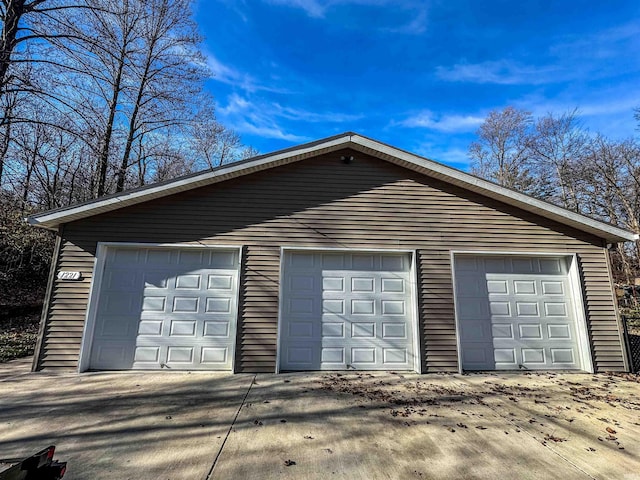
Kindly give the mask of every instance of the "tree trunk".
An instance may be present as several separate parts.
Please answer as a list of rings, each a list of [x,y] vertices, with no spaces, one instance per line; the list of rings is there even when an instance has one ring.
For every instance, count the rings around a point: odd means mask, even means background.
[[[4,164],[6,156],[11,140],[11,120],[9,120],[4,123],[4,130],[5,130],[0,147],[0,186],[2,186],[2,182],[4,170]],[[9,113],[11,110],[9,108]],[[11,115],[11,113],[8,114]]]
[[[116,192],[122,192],[124,188],[126,173],[129,166],[129,160],[135,135],[137,130],[136,124],[141,102],[145,91],[151,64],[152,45],[146,59],[145,68],[144,72],[141,78],[136,98],[135,105],[130,118],[128,134],[122,159],[117,179]]]
[[[31,178],[36,164],[37,156],[37,152],[35,148],[30,162],[27,167],[26,175],[23,187],[22,203],[21,208],[21,212],[23,215],[26,209],[29,195],[30,191]]]
[[[7,80],[7,75],[11,62],[11,56],[18,42],[17,37],[18,29],[18,25],[22,17],[26,12],[25,4],[27,0],[11,0],[7,2],[4,23],[2,29],[2,36],[0,39],[0,96],[4,96]]]
[[[106,186],[106,176],[108,165],[110,147],[116,113],[121,85],[126,53],[123,48],[119,60],[118,69],[113,86],[112,97],[109,106],[109,114],[101,152],[98,161],[98,170],[97,197],[101,197],[105,194]]]

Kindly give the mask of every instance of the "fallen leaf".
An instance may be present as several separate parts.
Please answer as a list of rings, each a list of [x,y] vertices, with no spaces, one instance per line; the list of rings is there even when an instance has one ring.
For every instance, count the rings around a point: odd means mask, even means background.
[[[568,440],[567,439],[561,438],[550,434],[546,434],[545,436],[545,440],[552,441],[558,443],[564,442]]]

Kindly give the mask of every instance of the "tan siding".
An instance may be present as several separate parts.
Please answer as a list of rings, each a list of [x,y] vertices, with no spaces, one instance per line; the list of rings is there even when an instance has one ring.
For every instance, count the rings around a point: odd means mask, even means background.
[[[97,241],[184,243],[202,242],[212,244],[245,245],[241,281],[240,323],[236,356],[236,371],[274,371],[277,340],[279,262],[280,246],[309,246],[321,248],[397,248],[418,250],[419,304],[423,364],[426,371],[453,371],[457,369],[457,357],[450,255],[450,250],[577,253],[580,262],[594,358],[599,369],[623,369],[623,363],[605,251],[602,240],[590,235],[360,153],[350,152],[357,159],[347,166],[338,159],[346,152],[337,152],[275,169],[67,224],[58,268],[71,268],[83,271],[85,279],[79,283],[57,282],[54,286],[42,367],[76,365]],[[57,333],[68,331],[70,341],[60,342]]]
[[[268,247],[252,245],[244,249],[240,295],[240,316],[242,320],[239,326],[238,344],[236,355],[236,370],[240,372],[274,372],[275,366],[278,308],[279,274],[279,246]]]
[[[83,250],[78,245],[84,245],[80,242],[76,244],[63,239],[57,264],[55,274],[62,270],[82,271],[83,279],[79,281],[68,281],[54,280],[48,318],[46,325],[40,356],[37,363],[37,369],[49,368],[72,369],[77,368],[84,324],[89,290],[95,259],[95,242],[89,242],[94,245],[92,249]]]

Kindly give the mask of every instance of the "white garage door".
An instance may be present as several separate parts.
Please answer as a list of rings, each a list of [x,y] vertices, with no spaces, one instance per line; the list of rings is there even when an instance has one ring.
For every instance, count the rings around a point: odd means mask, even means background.
[[[414,366],[412,288],[410,280],[410,254],[374,254],[366,253],[352,254],[289,252],[284,255],[284,267],[280,338],[280,369],[285,370],[335,370],[352,368],[364,370],[414,370]]]
[[[581,369],[580,344],[566,258],[531,258],[499,256],[476,257],[459,255],[455,259],[456,302],[463,370],[570,369]]]
[[[228,250],[191,248],[180,249],[108,247],[100,286],[89,368],[101,370],[112,369],[157,369],[161,368],[180,369],[231,370],[236,328],[239,251]]]

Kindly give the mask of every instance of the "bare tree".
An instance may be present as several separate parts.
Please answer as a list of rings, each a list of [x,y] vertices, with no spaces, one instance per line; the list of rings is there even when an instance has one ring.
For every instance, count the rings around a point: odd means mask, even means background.
[[[202,56],[197,48],[200,38],[195,24],[191,18],[190,0],[149,0],[139,3],[145,14],[141,22],[139,45],[129,69],[129,81],[132,85],[130,98],[128,99],[130,111],[124,148],[117,174],[116,192],[124,189],[127,170],[132,162],[131,155],[134,142],[143,140],[151,134],[163,129],[176,127],[188,122],[192,114],[192,101],[199,96],[199,89],[206,74]]]
[[[470,145],[469,155],[472,160],[472,173],[491,179],[503,186],[531,193],[535,190],[534,180],[531,176],[529,170],[531,131],[533,120],[531,113],[510,106],[501,111],[494,110],[490,112],[477,131],[478,140]]]
[[[538,119],[535,123],[535,129],[528,144],[532,158],[531,162],[541,182],[545,182],[552,193],[550,200],[570,210],[579,211],[580,208],[574,183],[575,177],[574,172],[586,154],[587,148],[590,140],[588,134],[579,122],[578,111],[575,109],[557,116],[552,113]]]
[[[215,110],[212,102],[204,102],[200,109],[192,120],[187,130],[187,134],[190,141],[191,153],[199,164],[210,169],[235,161],[239,158],[239,152],[242,146],[240,137],[234,132],[228,129],[218,122],[215,116]]]
[[[13,55],[18,45],[33,38],[30,34],[21,35],[21,31],[29,28],[22,25],[26,16],[33,14],[38,11],[38,7],[47,0],[0,0],[0,18],[3,22],[0,43],[0,96],[4,95],[7,85],[10,81],[9,74],[11,65],[14,60]]]
[[[25,206],[31,202],[43,208],[52,208],[122,190],[162,178],[237,160],[245,154],[238,135],[216,122],[211,96],[202,90],[209,71],[199,48],[200,37],[191,15],[192,0],[24,0],[16,3],[9,0],[0,0],[4,18],[14,18],[18,29],[14,39],[19,55],[10,56],[5,78],[13,81],[0,97],[0,108],[4,115],[0,127],[0,184]],[[206,115],[200,115],[202,105],[212,105]],[[18,15],[13,13],[15,4],[21,9]],[[200,139],[191,139],[197,133]]]

